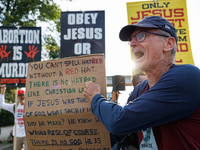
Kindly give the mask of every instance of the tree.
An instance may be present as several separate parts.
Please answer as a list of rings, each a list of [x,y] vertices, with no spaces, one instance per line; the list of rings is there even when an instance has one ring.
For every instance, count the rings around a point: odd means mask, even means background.
[[[44,22],[48,23],[50,27],[48,27],[46,32],[42,34],[42,44],[45,49],[46,49],[48,58],[52,59],[59,58],[60,54],[59,39],[58,40],[60,33],[60,20],[61,10],[58,5],[53,1],[55,0],[1,0],[0,3],[0,25],[7,26],[35,26],[39,22]],[[7,88],[7,90],[6,99],[10,102],[14,102],[13,99],[15,91],[14,88]],[[58,36],[53,36],[52,32],[57,32]]]
[[[57,44],[58,40],[53,36],[52,31],[52,29],[55,33],[55,29],[59,35],[60,31],[60,20],[61,10],[58,5],[53,1],[55,0],[1,0],[0,3],[0,24],[4,26],[36,26],[36,25],[39,21],[42,22],[46,22],[51,24],[49,25],[55,24],[56,27],[54,29],[50,28],[47,29],[47,32],[43,33],[43,45],[49,54],[49,58],[52,59],[59,58],[60,53],[60,49],[59,44]]]

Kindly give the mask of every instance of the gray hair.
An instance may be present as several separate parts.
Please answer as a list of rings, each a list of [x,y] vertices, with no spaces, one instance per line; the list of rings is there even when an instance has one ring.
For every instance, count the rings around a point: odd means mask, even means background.
[[[175,61],[175,57],[177,48],[177,44],[176,42],[171,52],[173,60],[174,61]],[[171,34],[163,30],[159,29],[157,31],[162,34],[167,36],[171,37],[173,36],[169,35]]]

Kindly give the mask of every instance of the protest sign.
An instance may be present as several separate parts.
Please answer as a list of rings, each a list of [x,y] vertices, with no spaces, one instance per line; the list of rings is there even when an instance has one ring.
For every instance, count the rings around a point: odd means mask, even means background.
[[[108,132],[100,121],[91,111],[90,102],[82,94],[85,82],[90,81],[97,83],[101,86],[101,94],[106,96],[106,81],[105,68],[104,55],[100,54],[94,55],[87,55],[76,57],[71,57],[47,61],[42,61],[29,63],[27,76],[26,89],[24,110],[23,114],[28,146],[28,150],[84,150],[88,149],[97,150],[106,150],[110,149],[110,137]]]
[[[28,62],[39,61],[41,60],[41,27],[18,27],[20,28],[15,27],[1,26],[0,29],[0,84],[9,84],[9,86],[17,86],[24,87],[26,82],[27,70]]]
[[[105,53],[105,12],[103,11],[82,11],[84,12],[78,11],[74,11],[70,12],[62,12],[61,15],[61,51],[60,58],[67,57],[85,55],[101,53]]]

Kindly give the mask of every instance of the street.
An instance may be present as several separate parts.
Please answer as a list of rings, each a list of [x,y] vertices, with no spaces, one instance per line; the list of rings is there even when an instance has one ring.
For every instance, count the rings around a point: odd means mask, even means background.
[[[2,142],[0,145],[0,150],[13,150],[13,144],[12,143],[8,143],[7,141],[8,135],[9,137],[10,132],[13,128],[13,126],[7,126],[5,127],[1,127],[1,132],[0,139]]]

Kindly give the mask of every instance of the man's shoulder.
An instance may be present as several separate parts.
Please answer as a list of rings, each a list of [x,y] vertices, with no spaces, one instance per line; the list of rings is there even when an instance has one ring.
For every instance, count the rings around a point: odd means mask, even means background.
[[[167,86],[166,83],[167,83],[169,87],[172,86],[179,88],[183,90],[183,89],[187,90],[191,90],[195,88],[200,88],[200,77],[199,79],[200,73],[200,69],[198,67],[188,64],[184,64],[186,65],[173,65],[171,69],[164,75],[162,77],[160,81],[160,83],[164,82],[166,87]]]
[[[171,69],[169,70],[177,71],[181,71],[185,72],[194,71],[200,72],[199,68],[193,65],[189,64],[186,64],[182,65],[173,65]]]
[[[197,67],[193,65],[187,64],[183,64],[185,65],[173,65],[171,68],[166,74],[167,75],[171,77],[173,76],[173,77],[177,79],[184,78],[184,79],[193,78],[193,77],[195,78],[200,75],[200,69]]]

